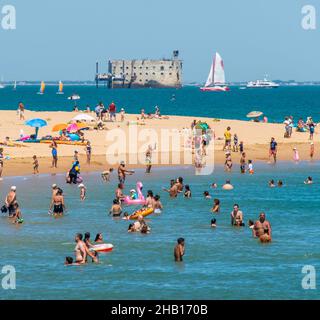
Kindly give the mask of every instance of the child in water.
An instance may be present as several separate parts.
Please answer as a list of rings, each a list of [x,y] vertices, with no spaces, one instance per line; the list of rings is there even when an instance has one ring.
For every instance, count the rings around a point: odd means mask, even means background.
[[[248,170],[249,174],[252,174],[250,175],[254,174],[253,165],[252,160],[248,160]]]
[[[130,198],[131,200],[135,200],[138,199],[138,196],[135,189],[131,189],[130,192]]]
[[[216,227],[216,219],[215,218],[211,220],[211,227],[214,228]]]
[[[21,211],[17,202],[13,205],[14,207],[15,213],[13,217],[12,217],[14,221],[12,222],[15,224],[20,224],[24,222],[23,218],[22,217]]]
[[[159,195],[155,195],[154,200],[154,213],[156,214],[160,214],[163,208],[163,206],[160,200],[160,196]]]
[[[83,201],[85,200],[86,196],[86,188],[84,184],[82,182],[81,185],[80,183],[78,187],[80,190],[80,200]]]
[[[186,198],[191,198],[191,193],[190,186],[189,185],[185,185],[185,189],[184,196]]]
[[[312,184],[313,182],[313,180],[311,176],[309,176],[304,182],[304,184]]]
[[[110,181],[110,176],[113,171],[113,168],[109,168],[111,169],[102,172],[101,176],[103,180],[103,181],[108,182]]]

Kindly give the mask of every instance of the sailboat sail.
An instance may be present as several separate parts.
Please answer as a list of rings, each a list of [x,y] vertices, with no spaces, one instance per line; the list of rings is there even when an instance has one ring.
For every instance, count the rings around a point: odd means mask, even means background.
[[[210,71],[206,82],[205,85],[205,87],[208,87],[212,85],[213,83],[214,66],[214,60],[211,65]]]
[[[63,85],[62,81],[59,81],[59,85],[58,94],[63,94]]]
[[[41,83],[40,89],[40,93],[43,94],[45,90],[45,83],[43,80]]]
[[[17,84],[16,80],[14,81],[13,90],[16,90],[17,86]]]
[[[214,67],[214,84],[225,84],[225,74],[223,61],[219,53],[216,53]]]

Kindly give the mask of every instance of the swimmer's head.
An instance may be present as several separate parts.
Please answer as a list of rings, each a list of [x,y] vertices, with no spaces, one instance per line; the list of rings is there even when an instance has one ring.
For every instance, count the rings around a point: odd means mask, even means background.
[[[85,188],[85,185],[82,183],[81,182],[78,186],[78,188]]]
[[[206,197],[209,196],[209,192],[208,191],[204,191],[203,195]]]
[[[215,218],[211,220],[211,225],[216,224],[216,219]]]
[[[142,221],[143,220],[143,216],[142,215],[138,215],[138,221]]]
[[[157,194],[154,198],[155,201],[159,201],[160,200],[160,196],[158,195]]]
[[[153,191],[152,190],[148,190],[147,195],[147,196],[152,197],[153,197]]]
[[[231,181],[230,180],[226,180],[226,184],[231,184]]]
[[[248,223],[248,225],[249,227],[254,225],[254,224],[253,220],[249,220]]]
[[[57,187],[57,184],[52,184],[52,189],[57,189],[58,185]]]
[[[109,172],[113,172],[114,169],[113,168],[109,168]]]
[[[68,255],[65,259],[65,264],[68,265],[72,264],[73,262],[73,258],[69,256]]]
[[[185,242],[184,238],[178,238],[177,241],[178,244],[184,244],[184,240]]]
[[[239,205],[238,204],[234,204],[233,209],[235,210],[239,210]]]
[[[89,240],[90,238],[90,232],[86,232],[84,236],[84,238],[85,240]]]
[[[137,191],[135,189],[131,189],[130,192],[131,193],[135,193]]]
[[[123,160],[122,162],[121,160],[120,165],[124,167],[125,166],[125,162]]]
[[[128,229],[129,230],[131,230],[132,229],[134,225],[133,224],[129,224]]]
[[[215,205],[219,205],[220,204],[220,200],[218,199],[214,199],[214,203]]]
[[[113,202],[113,204],[119,204],[119,203],[118,199],[114,199]]]
[[[99,241],[97,240],[102,240],[103,239],[102,234],[103,233],[97,233],[95,238],[95,242]]]
[[[123,189],[124,188],[124,184],[123,183],[119,183],[118,186],[118,188]]]
[[[75,241],[78,242],[76,241],[81,241],[83,239],[83,235],[81,233],[77,233],[75,237]]]
[[[15,192],[17,188],[16,186],[11,186],[10,190]]]
[[[179,183],[183,183],[183,178],[182,177],[178,177],[178,181]]]

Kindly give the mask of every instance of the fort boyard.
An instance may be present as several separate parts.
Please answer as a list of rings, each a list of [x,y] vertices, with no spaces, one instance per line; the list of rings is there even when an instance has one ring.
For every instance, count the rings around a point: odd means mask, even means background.
[[[174,50],[172,58],[168,59],[163,58],[158,60],[149,59],[119,60],[108,60],[108,73],[99,73],[99,63],[96,64],[96,83],[98,87],[100,82],[105,82],[108,88],[134,88],[145,87],[162,88],[160,87],[169,88],[180,88],[182,84],[182,62],[179,58],[179,50]]]

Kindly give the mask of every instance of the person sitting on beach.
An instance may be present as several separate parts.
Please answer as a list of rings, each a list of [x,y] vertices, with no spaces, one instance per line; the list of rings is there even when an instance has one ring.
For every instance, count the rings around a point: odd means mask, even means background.
[[[177,244],[174,249],[174,257],[176,262],[181,262],[183,261],[183,257],[185,253],[185,242],[184,238],[178,238],[177,240]]]
[[[267,229],[268,230],[267,233],[270,237],[270,242],[271,240],[271,231],[272,231],[271,227],[270,222],[266,220],[266,217],[264,212],[261,212],[259,216],[259,220],[256,221],[254,227],[254,236],[256,237],[260,237],[265,234],[265,230]]]
[[[49,213],[50,215],[51,211],[53,207],[53,214],[62,216],[66,208],[65,207],[64,198],[62,189],[58,188],[57,192],[56,193],[52,198],[52,200],[49,209]]]
[[[109,216],[111,213],[113,217],[119,217],[122,213],[122,208],[118,199],[114,199],[113,202],[113,204],[109,212]]]
[[[214,199],[213,207],[212,207],[211,211],[214,213],[219,213],[220,211],[220,200],[218,199]]]
[[[234,203],[233,210],[231,213],[231,224],[232,226],[236,226],[241,227],[239,226],[244,226],[243,219],[243,214],[241,210],[239,210],[239,205]]]
[[[96,243],[103,243],[103,237],[102,233],[97,233],[94,241]]]
[[[118,176],[119,182],[124,184],[125,182],[126,177],[127,173],[129,175],[131,175],[135,172],[131,170],[126,170],[125,166],[125,162],[123,161],[121,161],[119,166],[118,169]]]
[[[114,169],[113,168],[109,168],[109,170],[103,171],[101,174],[102,179],[106,182],[109,182],[110,180],[110,176]]]
[[[15,214],[15,203],[17,202],[16,187],[17,186],[11,186],[10,190],[5,199],[5,204],[8,210],[8,214],[10,218],[11,217]]]
[[[156,214],[160,214],[162,212],[163,208],[163,206],[160,200],[160,196],[158,195],[157,194],[154,198],[154,213]]]
[[[216,227],[216,219],[214,218],[215,219],[211,219],[211,227],[214,228]]]
[[[277,185],[279,186],[277,187],[282,187],[283,185],[283,181],[282,180],[278,180]]]
[[[191,198],[192,194],[190,188],[190,186],[189,185],[185,185],[184,197],[187,198]]]
[[[313,179],[310,175],[304,182],[304,184],[313,184]]]
[[[233,185],[232,185],[230,180],[226,180],[226,182],[222,187],[222,189],[226,190],[230,190],[234,189]]]
[[[80,190],[80,200],[83,201],[85,200],[86,196],[86,188],[84,184],[82,183],[80,183],[78,187]]]

